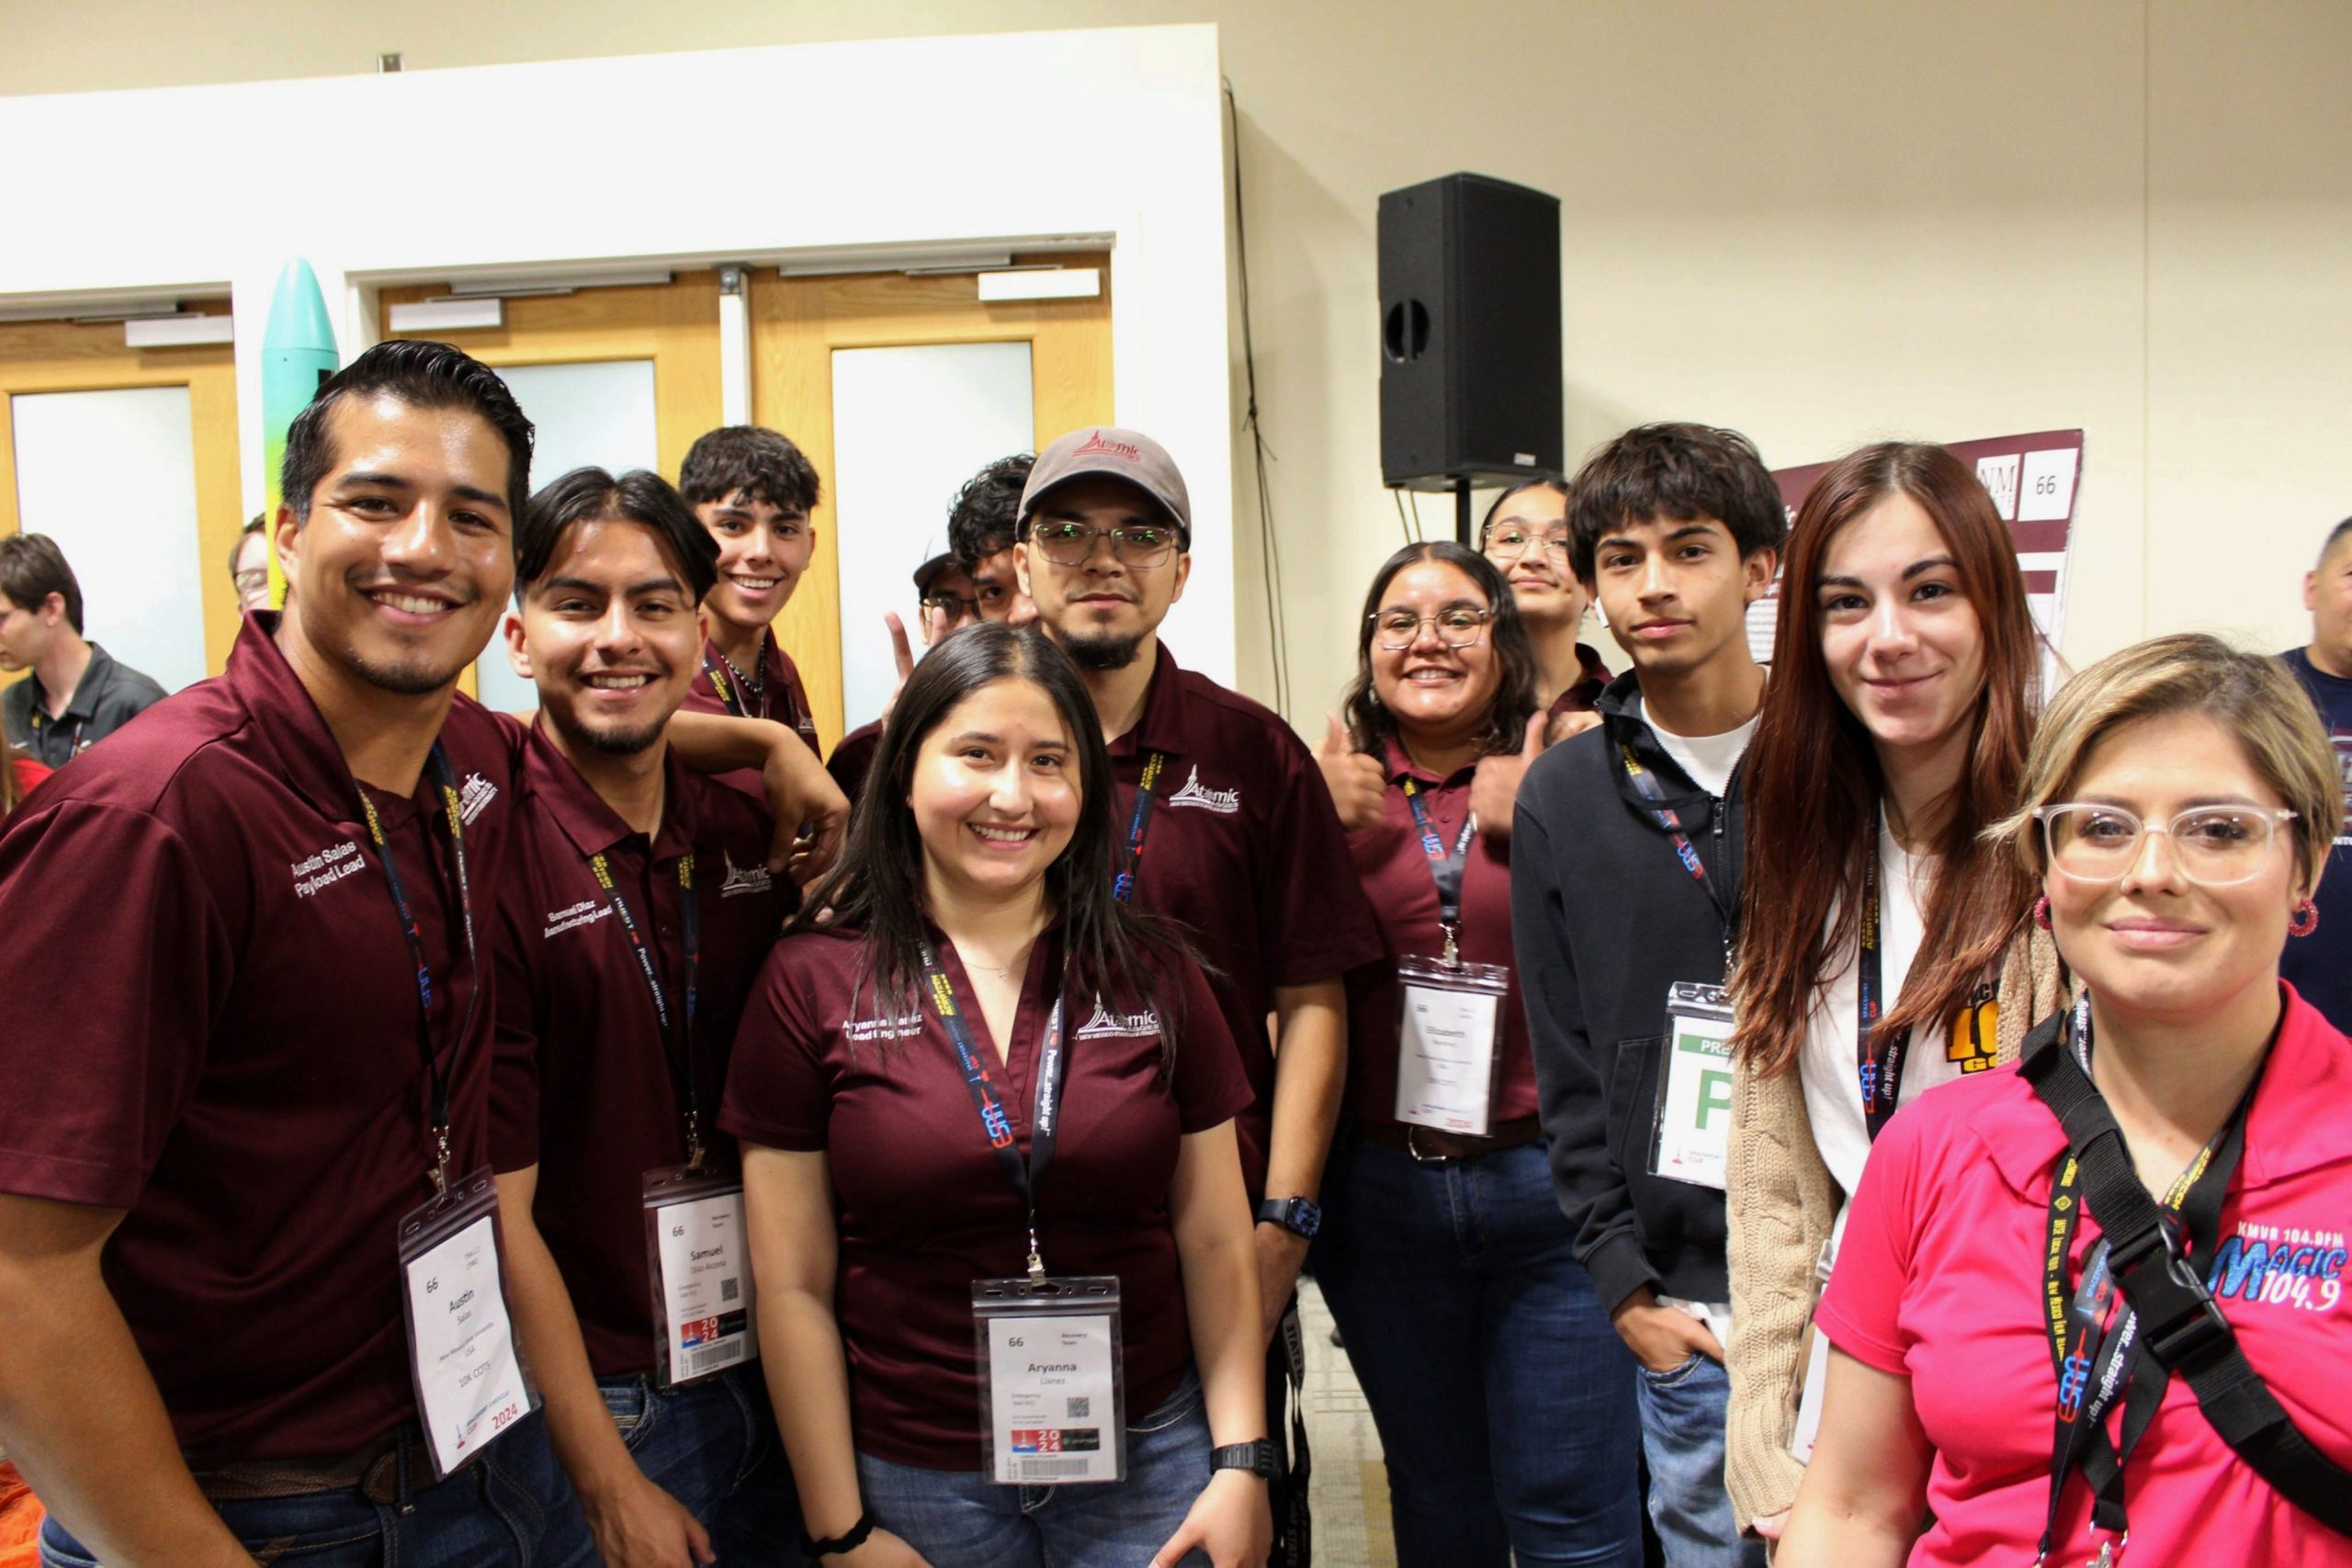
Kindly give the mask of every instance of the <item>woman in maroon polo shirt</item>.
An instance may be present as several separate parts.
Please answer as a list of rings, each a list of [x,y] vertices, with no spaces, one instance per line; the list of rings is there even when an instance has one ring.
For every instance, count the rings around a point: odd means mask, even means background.
[[[1489,560],[1453,542],[1406,546],[1374,578],[1359,637],[1360,671],[1346,701],[1351,754],[1325,757],[1359,875],[1386,940],[1387,962],[1350,978],[1348,1122],[1324,1179],[1326,1218],[1313,1260],[1384,1441],[1398,1562],[1406,1568],[1501,1568],[1510,1562],[1640,1562],[1634,1364],[1573,1252],[1574,1234],[1554,1198],[1525,1020],[1512,962],[1509,840],[1476,819],[1470,799],[1481,766],[1514,761],[1537,707],[1534,658],[1510,588]]]
[[[808,1552],[845,1565],[1260,1565],[1270,1540],[1255,1252],[1231,1119],[1250,1100],[1238,1056],[1200,971],[1168,931],[1111,897],[1118,836],[1109,764],[1085,687],[1065,656],[1038,630],[982,623],[952,634],[919,665],[898,698],[841,865],[805,905],[831,914],[790,934],[775,949],[737,1043],[721,1124],[741,1141],[763,1360],[809,1531]],[[1046,1325],[975,1321],[978,1282],[1000,1298],[1040,1278],[1116,1280],[1118,1330],[1038,1361]],[[1054,1486],[1101,1471],[1124,1447],[1125,1478]],[[1124,1374],[1124,1432],[1109,1374]]]

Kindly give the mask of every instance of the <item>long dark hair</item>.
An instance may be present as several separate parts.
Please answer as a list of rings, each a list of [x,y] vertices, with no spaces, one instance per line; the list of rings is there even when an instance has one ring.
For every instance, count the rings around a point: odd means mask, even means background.
[[[1077,753],[1081,792],[1080,815],[1070,840],[1046,873],[1046,895],[1062,921],[1065,959],[1064,997],[1118,996],[1125,1006],[1139,1000],[1160,1019],[1162,1071],[1169,1072],[1182,1028],[1180,967],[1186,950],[1162,921],[1130,908],[1113,896],[1121,845],[1113,772],[1091,695],[1067,655],[1039,627],[979,622],[956,630],[926,654],[898,695],[852,820],[841,862],[806,897],[795,930],[819,929],[816,912],[830,910],[829,925],[862,931],[865,948],[857,991],[871,989],[876,1018],[902,1017],[922,1006],[921,943],[925,934],[925,852],[909,800],[914,765],[924,740],[961,702],[984,686],[1004,680],[1026,681],[1050,698]]]
[[[1396,732],[1394,716],[1375,699],[1372,668],[1373,619],[1393,578],[1408,567],[1422,561],[1435,561],[1456,568],[1469,577],[1492,615],[1487,629],[1502,677],[1480,735],[1482,754],[1516,752],[1523,743],[1527,721],[1537,710],[1537,662],[1510,587],[1494,566],[1478,553],[1452,540],[1408,544],[1389,558],[1374,576],[1358,625],[1359,671],[1344,695],[1343,707],[1351,741],[1358,750],[1375,753]]]
[[[1799,1055],[1816,987],[1857,942],[1866,857],[1874,857],[1883,780],[1869,731],[1837,694],[1821,654],[1821,614],[1814,584],[1834,537],[1890,495],[1905,494],[1928,513],[1956,567],[1961,589],[1977,614],[1984,640],[1984,686],[1972,715],[1969,756],[1934,847],[1939,862],[1924,916],[1925,938],[1902,991],[1878,1025],[1882,1035],[1917,1027],[1939,1031],[1965,1005],[2031,905],[2038,889],[2008,844],[1984,840],[1981,829],[2011,811],[2024,774],[2037,708],[2041,640],[2030,618],[2014,545],[1984,485],[1965,463],[1939,445],[1889,443],[1865,447],[1837,463],[1814,484],[1793,525],[1780,605],[1770,692],[1747,757],[1749,831],[1740,899],[1742,930],[1760,938],[1745,944],[1734,984],[1740,1019],[1733,1046],[1766,1073],[1787,1069]]]

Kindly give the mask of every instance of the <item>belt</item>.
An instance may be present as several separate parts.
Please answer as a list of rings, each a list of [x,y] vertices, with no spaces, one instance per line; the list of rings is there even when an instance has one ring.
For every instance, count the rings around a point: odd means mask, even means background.
[[[1442,1165],[1469,1159],[1536,1142],[1544,1136],[1540,1119],[1532,1115],[1494,1124],[1489,1134],[1482,1136],[1455,1134],[1395,1122],[1359,1123],[1356,1134],[1367,1143],[1405,1152],[1422,1165]]]
[[[373,1502],[390,1506],[435,1483],[418,1449],[422,1435],[413,1424],[404,1423],[341,1459],[322,1461],[299,1459],[239,1461],[209,1467],[191,1467],[202,1495],[211,1501],[251,1501],[278,1499],[356,1490]]]

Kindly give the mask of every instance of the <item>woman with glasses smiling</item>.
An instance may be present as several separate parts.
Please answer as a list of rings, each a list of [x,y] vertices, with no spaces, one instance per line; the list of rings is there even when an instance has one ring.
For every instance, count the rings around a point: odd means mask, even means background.
[[[1566,517],[1570,483],[1558,474],[1539,474],[1503,491],[1489,507],[1480,529],[1480,552],[1506,579],[1536,658],[1536,698],[1548,717],[1547,739],[1555,741],[1599,722],[1597,716],[1577,719],[1570,716],[1592,714],[1594,702],[1611,676],[1596,651],[1577,639],[1591,597],[1571,566]]]
[[[2026,766],[2022,807],[1991,830],[2041,884],[2038,912],[2085,991],[2027,1038],[2020,1065],[1934,1092],[1891,1124],[1872,1153],[1817,1322],[1833,1345],[1822,1430],[1778,1555],[1783,1568],[1995,1562],[2111,1564],[2132,1541],[2148,1562],[2303,1564],[2352,1562],[2352,1427],[2341,1393],[2352,1382],[2352,1305],[2343,1302],[2352,1193],[2352,1045],[2278,976],[2287,932],[2312,920],[2311,897],[2341,818],[2341,776],[2327,737],[2286,667],[2193,634],[2161,638],[2103,660],[2067,686],[2047,712]]]
[[[1633,1364],[1573,1252],[1574,1234],[1553,1196],[1524,1012],[1512,964],[1509,846],[1473,810],[1471,786],[1483,761],[1515,752],[1537,707],[1534,655],[1510,591],[1489,559],[1451,542],[1409,545],[1382,566],[1365,600],[1357,678],[1322,750],[1359,875],[1385,938],[1387,960],[1350,978],[1347,1113],[1324,1179],[1326,1216],[1314,1263],[1384,1441],[1398,1562],[1405,1568],[1501,1568],[1509,1562],[1637,1564],[1641,1561]]]

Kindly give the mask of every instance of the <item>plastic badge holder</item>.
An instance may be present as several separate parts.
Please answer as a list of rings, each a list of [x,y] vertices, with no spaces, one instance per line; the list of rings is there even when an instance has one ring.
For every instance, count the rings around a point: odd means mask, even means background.
[[[656,1371],[662,1386],[673,1389],[759,1359],[753,1284],[740,1172],[679,1165],[650,1170],[644,1177],[643,1194],[650,1283],[655,1329]]]
[[[503,1280],[498,1198],[491,1169],[485,1165],[401,1220],[397,1234],[413,1389],[435,1482],[471,1463],[495,1438],[542,1404],[524,1359]]]
[[[1511,976],[1505,966],[1408,955],[1397,963],[1402,996],[1395,1117],[1398,1122],[1459,1134],[1483,1137],[1489,1130],[1492,1107],[1499,1089],[1503,1021]]]
[[[1723,987],[1678,981],[1669,987],[1667,1007],[1668,1030],[1654,1113],[1649,1169],[1653,1175],[1720,1190],[1725,1186],[1724,1168],[1731,1115],[1731,1067],[1729,1043],[1734,1016]]]
[[[979,1374],[984,1468],[996,1483],[1032,1485],[1126,1480],[1125,1401],[1119,1280],[1114,1276],[980,1280],[971,1285]]]

